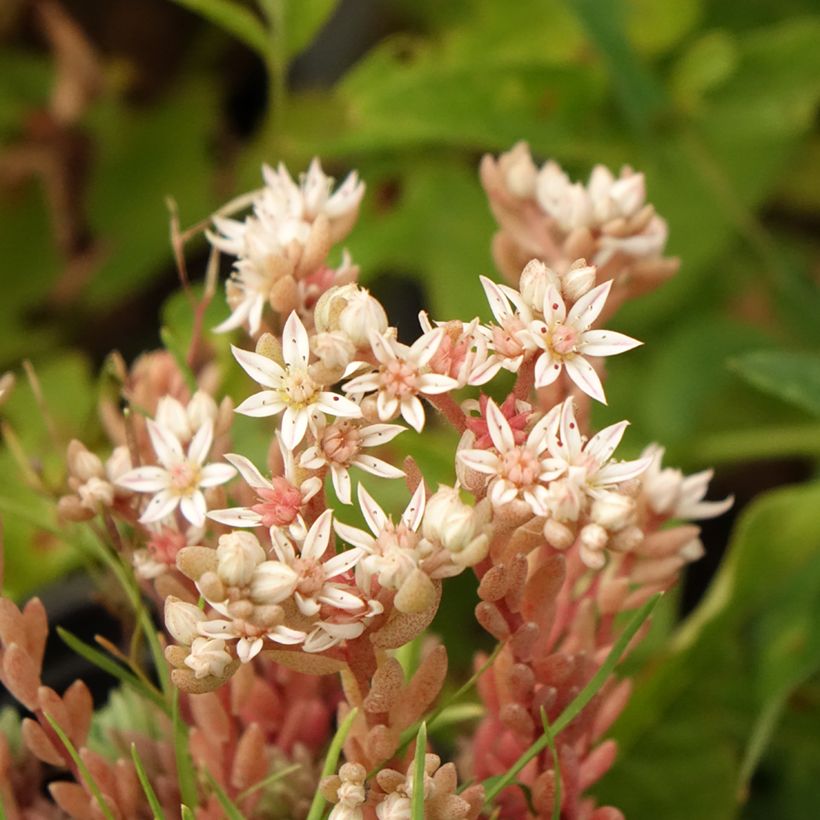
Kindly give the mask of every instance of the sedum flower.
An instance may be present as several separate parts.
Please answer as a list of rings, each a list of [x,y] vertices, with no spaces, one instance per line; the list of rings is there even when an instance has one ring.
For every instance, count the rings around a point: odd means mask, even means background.
[[[212,396],[201,390],[197,390],[187,405],[183,405],[179,400],[169,395],[164,396],[159,399],[155,415],[155,421],[171,431],[183,444],[189,442],[195,433],[199,429],[209,420],[215,425],[217,420],[218,412],[218,407]]]
[[[355,466],[378,477],[394,479],[404,477],[404,472],[383,460],[361,451],[365,448],[374,447],[390,441],[406,429],[400,425],[386,424],[363,425],[359,419],[342,419],[328,425],[324,418],[320,417],[313,423],[314,444],[302,453],[299,463],[306,470],[329,470],[335,492],[342,504],[352,504],[349,468]]]
[[[193,640],[190,653],[185,659],[184,664],[192,669],[196,678],[200,679],[211,676],[222,677],[226,668],[232,661],[232,657],[226,650],[224,640],[217,638],[198,637]]]
[[[444,393],[456,388],[459,383],[451,377],[431,372],[427,366],[441,343],[445,332],[441,327],[424,334],[411,346],[404,345],[388,335],[370,334],[370,345],[379,365],[378,370],[355,377],[344,385],[344,390],[348,393],[360,395],[376,391],[376,404],[379,420],[390,421],[399,413],[418,433],[424,428],[425,414],[419,395],[432,395]]]
[[[319,413],[352,418],[361,417],[361,410],[355,402],[326,390],[311,377],[308,370],[310,349],[307,331],[295,312],[291,312],[284,328],[282,342],[283,366],[265,356],[232,346],[235,358],[251,377],[266,389],[249,397],[236,408],[236,412],[249,416],[262,417],[283,413],[280,430],[283,443],[293,451],[303,440],[312,416]]]
[[[692,520],[706,519],[721,515],[729,509],[734,502],[734,497],[730,496],[721,501],[703,501],[714,471],[707,470],[685,477],[680,470],[661,466],[665,448],[653,443],[643,451],[643,457],[650,459],[642,480],[642,489],[654,513],[665,517]]]
[[[154,494],[139,520],[143,523],[157,522],[172,514],[178,507],[183,516],[195,527],[204,526],[207,508],[203,489],[220,485],[230,480],[236,472],[232,466],[221,463],[205,464],[213,441],[213,423],[207,419],[193,436],[186,452],[176,435],[167,428],[151,419],[147,419],[147,426],[152,445],[160,464],[142,466],[128,471],[116,480],[119,485],[135,492]]]
[[[560,464],[561,483],[554,482],[546,499],[546,504],[552,514],[560,520],[577,520],[587,499],[607,498],[602,491],[611,489],[621,483],[638,477],[648,468],[651,459],[645,457],[632,461],[617,462],[612,460],[612,455],[620,442],[629,423],[624,421],[608,426],[586,441],[581,435],[574,413],[573,401],[570,397],[551,411],[546,438],[548,447],[555,463]]]
[[[558,477],[565,470],[561,461],[548,455],[549,431],[557,414],[554,410],[542,417],[529,433],[523,443],[517,443],[511,427],[501,410],[492,400],[487,400],[485,414],[489,434],[495,452],[489,449],[464,449],[459,451],[458,457],[466,466],[490,477],[488,495],[494,507],[500,507],[518,499],[525,501],[535,515],[545,515],[547,511],[546,503],[548,496],[546,482]]]
[[[354,348],[368,347],[370,333],[384,334],[388,327],[387,316],[383,307],[367,290],[353,283],[331,287],[319,299],[313,312],[317,333],[340,332],[353,344]]]

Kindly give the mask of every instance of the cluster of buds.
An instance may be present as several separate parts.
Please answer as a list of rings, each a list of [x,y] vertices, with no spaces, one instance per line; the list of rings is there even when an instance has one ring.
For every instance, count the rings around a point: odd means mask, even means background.
[[[347,257],[339,270],[325,264],[332,244],[344,238],[354,223],[364,188],[353,173],[336,192],[316,160],[297,185],[284,168],[264,170],[265,188],[238,201],[252,209],[244,220],[214,217],[213,248],[237,258],[226,291],[232,315],[215,330],[247,329],[251,344],[231,347],[236,364],[257,386],[234,408],[268,434],[268,453],[230,453],[232,403],[216,403],[214,363],[201,363],[193,396],[161,353],[122,374],[123,396],[144,415],[105,416],[116,448],[108,466],[75,442],[70,451],[69,497],[85,518],[102,514],[114,544],[163,607],[173,683],[191,696],[196,723],[236,755],[233,763],[197,740],[197,761],[206,769],[245,771],[235,782],[249,783],[271,768],[253,763],[272,743],[251,726],[225,734],[226,691],[272,667],[320,676],[341,673],[340,717],[359,708],[344,746],[346,764],[321,787],[336,820],[407,818],[414,788],[402,739],[433,705],[447,676],[446,647],[430,650],[409,680],[391,653],[426,630],[438,609],[447,579],[469,570],[477,577],[477,621],[502,645],[478,684],[487,712],[468,750],[465,777],[498,776],[540,736],[542,712],[553,721],[595,673],[618,637],[620,615],[673,584],[682,567],[702,552],[696,526],[670,522],[719,514],[732,502],[704,502],[710,473],[688,477],[662,466],[656,445],[632,461],[613,458],[629,422],[592,432],[588,420],[591,401],[605,402],[605,359],[640,345],[635,339],[597,325],[623,300],[675,270],[662,256],[666,225],[644,201],[643,175],[596,168],[588,185],[573,184],[553,162],[538,170],[523,144],[497,160],[485,159],[481,175],[501,225],[494,250],[508,285],[480,277],[494,319],[432,321],[422,312],[419,339],[404,345],[377,299],[356,283],[357,269]],[[534,758],[518,779],[530,788],[530,802],[516,785],[499,795],[504,818],[550,817],[560,775],[563,818],[613,820],[618,810],[597,808],[586,792],[614,760],[615,746],[604,734],[628,698],[629,683],[612,680],[556,739],[559,767],[547,753]],[[397,438],[409,429],[423,433],[432,408],[453,430],[455,483],[430,486],[413,458],[397,458]],[[428,753],[424,795],[426,817],[473,818],[483,809],[480,783],[459,793],[455,767]],[[405,479],[410,499],[395,518],[371,494],[378,479]],[[503,370],[516,375],[506,397],[485,388]]]

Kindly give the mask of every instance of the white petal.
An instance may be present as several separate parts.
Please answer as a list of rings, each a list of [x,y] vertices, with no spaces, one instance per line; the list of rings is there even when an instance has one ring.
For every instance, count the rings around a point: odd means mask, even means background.
[[[204,464],[212,445],[213,439],[213,422],[208,418],[198,429],[191,442],[188,449],[188,460],[200,465]]]
[[[225,333],[242,326],[248,318],[256,299],[249,298],[246,296],[236,307],[226,320],[211,329],[215,333]]]
[[[337,587],[333,587],[326,585],[319,595],[319,600],[323,603],[342,610],[355,610],[363,608],[363,601],[352,593]]]
[[[161,520],[174,511],[179,503],[179,497],[167,490],[163,490],[156,494],[147,505],[145,510],[139,520],[142,523],[149,523]]]
[[[584,448],[584,453],[593,458],[598,465],[603,465],[608,462],[621,440],[626,430],[629,425],[628,421],[625,420],[609,426],[603,429],[590,439]]]
[[[603,467],[595,474],[594,479],[596,483],[604,485],[614,484],[630,480],[643,474],[651,462],[651,457],[631,461],[617,462],[611,462]]]
[[[280,625],[276,627],[268,633],[268,637],[275,642],[285,645],[296,645],[302,643],[306,637],[304,632]]]
[[[345,392],[354,394],[361,393],[366,393],[378,389],[380,385],[379,374],[375,372],[365,374],[355,377],[342,386]]]
[[[313,598],[307,598],[297,591],[294,594],[294,599],[301,614],[307,617],[311,617],[317,614],[321,608],[319,601]]]
[[[513,315],[508,302],[495,282],[481,275],[479,278],[488,300],[492,312],[496,320],[501,324],[507,318]]]
[[[295,311],[292,311],[285,324],[282,334],[282,348],[283,358],[287,365],[301,369],[307,368],[310,352],[308,335],[306,330]]]
[[[479,472],[491,475],[497,473],[500,465],[500,461],[497,455],[486,450],[478,449],[465,449],[458,452],[458,458],[467,466]]]
[[[425,423],[425,415],[423,405],[417,396],[410,395],[403,398],[400,405],[402,417],[407,421],[410,426],[418,432],[421,432]]]
[[[518,496],[518,489],[508,481],[501,479],[493,481],[489,494],[491,502],[494,506],[502,506],[510,503]]]
[[[305,639],[303,649],[309,653],[317,653],[322,652],[334,646],[340,642],[341,638],[336,638],[332,636],[320,627],[316,627]]]
[[[378,458],[366,454],[362,454],[355,457],[351,462],[351,464],[359,467],[367,472],[381,477],[390,478],[400,478],[404,476],[404,471]]]
[[[380,390],[376,398],[377,413],[380,419],[387,420],[394,417],[399,407],[399,401],[397,397],[393,395],[389,395],[385,392]]]
[[[157,492],[168,486],[170,476],[164,468],[156,466],[144,466],[130,470],[118,478],[116,484],[136,492]]]
[[[416,383],[416,387],[419,392],[434,395],[448,392],[459,387],[459,382],[455,379],[445,375],[434,373],[426,373],[417,378]]]
[[[262,519],[261,515],[248,508],[242,507],[217,510],[208,511],[207,517],[212,520],[230,527],[253,527],[261,525]]]
[[[561,441],[564,446],[561,452],[564,458],[573,463],[581,453],[582,445],[582,440],[579,427],[574,412],[574,403],[572,399],[568,398],[562,403],[559,421],[560,425],[559,429]]]
[[[366,522],[374,535],[378,535],[388,522],[388,518],[382,509],[367,491],[361,483],[358,486],[358,498],[359,504]]]
[[[402,515],[401,519],[406,526],[412,530],[416,531],[422,519],[425,507],[426,497],[424,482],[420,481],[409,502]]]
[[[176,436],[168,429],[151,419],[147,419],[147,426],[150,438],[155,452],[162,465],[168,468],[184,459],[184,455],[182,447]]]
[[[388,338],[371,330],[369,334],[369,341],[373,352],[377,360],[382,364],[386,364],[396,358],[393,348]]]
[[[256,353],[242,349],[232,345],[231,349],[237,361],[253,380],[264,387],[273,388],[278,388],[284,375],[284,371],[281,366],[269,358]]]
[[[587,330],[600,314],[605,304],[614,280],[609,281],[595,287],[581,297],[573,306],[568,315],[568,322],[581,331]]]
[[[334,490],[340,502],[347,505],[352,503],[351,486],[351,480],[347,468],[334,463],[330,465],[331,478]]]
[[[348,418],[360,418],[362,415],[361,407],[355,402],[336,393],[324,391],[318,394],[316,401],[316,405],[324,412],[334,416]]]
[[[248,485],[254,488],[272,488],[271,482],[264,478],[260,472],[252,462],[244,456],[237,454],[230,454],[225,454],[224,458],[237,469],[242,477]]]
[[[281,400],[278,393],[270,390],[259,392],[250,396],[242,402],[235,408],[235,412],[248,416],[255,417],[265,417],[274,415],[282,411],[286,405]]]
[[[543,313],[547,324],[560,323],[564,322],[566,315],[566,307],[563,299],[559,291],[555,286],[550,284],[546,289],[544,296],[543,307]]]
[[[590,363],[585,360],[582,356],[576,356],[565,361],[565,366],[568,374],[574,383],[585,393],[594,399],[606,405],[606,400],[602,384],[598,375]]]
[[[199,527],[203,526],[206,519],[207,505],[203,493],[199,490],[190,495],[182,497],[180,501],[180,510],[183,516],[193,525]]]
[[[323,565],[323,572],[326,579],[333,578],[346,572],[355,566],[366,553],[361,549],[356,548],[341,552],[327,561]]]
[[[336,520],[334,523],[334,528],[338,536],[348,543],[356,547],[359,547],[368,551],[372,551],[375,546],[375,539],[369,534],[359,529]]]
[[[238,640],[236,646],[237,656],[242,663],[246,663],[253,659],[261,651],[263,644],[263,640],[261,637],[251,638],[243,637]]]
[[[301,557],[308,560],[312,559],[319,560],[327,549],[332,527],[332,510],[325,510],[316,520],[311,526],[309,531],[300,551]]]
[[[701,501],[688,506],[679,512],[683,517],[695,520],[711,518],[721,515],[729,509],[734,503],[734,496],[730,496],[721,501]]]
[[[562,368],[562,362],[553,359],[549,351],[546,351],[540,355],[536,361],[534,370],[535,386],[537,388],[543,387],[551,384],[557,379],[561,372]]]
[[[294,410],[291,406],[285,408],[280,425],[280,430],[282,441],[288,449],[295,450],[304,437],[307,430],[309,416],[309,412],[305,409]]]
[[[503,453],[512,449],[515,445],[514,436],[505,416],[493,400],[488,400],[485,415],[489,434],[495,447],[498,451]]]
[[[438,328],[428,333],[423,334],[420,338],[415,341],[411,347],[407,358],[419,367],[424,367],[433,357],[441,344],[444,337],[444,328]]]
[[[607,330],[589,330],[584,333],[582,344],[577,348],[581,354],[587,356],[607,356],[616,355],[642,345],[643,343],[624,334]]]
[[[406,430],[403,426],[394,424],[372,424],[360,429],[361,443],[363,447],[371,447],[386,443],[392,440],[398,435]]]
[[[235,476],[236,471],[232,466],[221,463],[211,463],[202,468],[199,482],[199,486],[206,488],[217,486],[225,483],[231,480]]]

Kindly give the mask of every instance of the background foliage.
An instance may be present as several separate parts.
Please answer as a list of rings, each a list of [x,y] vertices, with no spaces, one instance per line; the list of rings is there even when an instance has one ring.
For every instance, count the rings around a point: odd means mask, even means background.
[[[367,284],[392,308],[403,334],[414,336],[414,307],[428,306],[434,318],[489,316],[475,277],[493,272],[489,246],[493,225],[476,173],[479,157],[527,138],[536,156],[557,158],[573,175],[585,176],[596,162],[645,170],[650,199],[670,224],[670,250],[684,261],[674,281],[619,313],[617,327],[646,341],[646,347],[611,362],[609,400],[597,422],[629,418],[632,449],[656,439],[667,445],[668,460],[690,470],[716,465],[717,493],[733,491],[744,508],[710,592],[696,603],[728,537],[728,521],[711,522],[705,533],[710,555],[690,577],[680,598],[689,616],[678,625],[677,602],[668,602],[635,666],[640,685],[617,730],[624,752],[600,793],[635,818],[815,817],[818,798],[820,707],[820,539],[817,459],[820,454],[820,156],[820,13],[812,0],[620,0],[390,0],[261,0],[258,5],[232,0],[78,0],[65,4],[11,0],[0,10],[0,276],[0,367],[16,368],[24,356],[34,362],[52,418],[43,420],[31,391],[19,386],[2,407],[4,442],[0,455],[0,503],[6,526],[6,584],[18,596],[61,574],[81,556],[30,484],[58,485],[64,444],[72,435],[101,440],[94,395],[107,384],[103,357],[114,347],[130,358],[157,343],[160,322],[179,340],[190,335],[191,313],[180,293],[168,237],[167,197],[173,197],[183,226],[202,220],[220,203],[257,185],[260,162],[281,160],[298,171],[316,154],[339,176],[356,166],[369,185],[363,215],[348,244]],[[472,621],[469,590],[441,616],[438,628],[461,636]],[[433,475],[448,476],[436,437],[417,457]],[[205,270],[204,245],[191,245],[188,272],[196,282]]]

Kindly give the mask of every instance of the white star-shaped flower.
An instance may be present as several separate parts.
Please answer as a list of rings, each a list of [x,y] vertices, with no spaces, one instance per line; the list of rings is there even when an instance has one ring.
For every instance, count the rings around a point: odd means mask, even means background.
[[[355,377],[344,385],[345,392],[359,396],[376,390],[376,405],[379,418],[383,421],[389,421],[399,413],[418,433],[423,429],[425,421],[424,407],[417,396],[446,393],[460,386],[456,379],[430,371],[427,366],[442,342],[444,331],[441,327],[424,334],[410,346],[404,345],[388,335],[370,333],[370,342],[373,353],[379,363],[378,370]]]
[[[310,376],[308,369],[310,349],[307,331],[295,312],[291,312],[284,328],[282,340],[283,367],[268,357],[232,346],[235,358],[247,373],[260,385],[269,389],[254,394],[242,402],[235,410],[241,414],[257,417],[271,416],[283,412],[280,428],[282,443],[292,451],[303,441],[311,417],[319,413],[351,418],[362,417],[361,409],[356,403],[331,391],[327,391]]]
[[[194,527],[202,527],[205,522],[207,507],[203,489],[220,485],[230,480],[236,472],[232,466],[222,463],[205,464],[213,442],[213,423],[207,419],[192,438],[186,453],[177,437],[169,429],[151,419],[147,419],[147,427],[152,445],[160,464],[142,466],[128,471],[117,480],[117,484],[138,493],[155,493],[139,520],[142,524],[160,521],[174,512],[179,507],[181,513]]]
[[[602,357],[620,354],[641,345],[641,342],[623,334],[608,330],[591,330],[590,326],[600,314],[605,304],[612,285],[611,280],[594,288],[582,296],[568,312],[560,292],[552,285],[547,286],[543,304],[543,322],[533,322],[528,329],[534,343],[544,351],[535,361],[535,387],[543,387],[554,382],[564,367],[572,380],[583,392],[602,403],[607,403],[601,382],[595,370],[585,357]]]
[[[458,456],[465,465],[479,472],[491,476],[488,492],[491,503],[496,507],[508,504],[518,498],[526,501],[535,515],[546,515],[548,494],[546,483],[561,475],[565,468],[561,461],[548,455],[549,441],[549,431],[557,414],[556,409],[541,418],[529,433],[524,444],[516,444],[512,429],[499,407],[490,398],[487,402],[485,413],[488,431],[496,452],[486,449],[466,449],[459,451]]]

